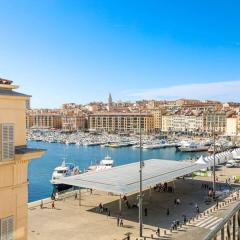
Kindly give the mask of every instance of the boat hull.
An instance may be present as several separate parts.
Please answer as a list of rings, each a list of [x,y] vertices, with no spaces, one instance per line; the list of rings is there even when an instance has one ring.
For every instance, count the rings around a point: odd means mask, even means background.
[[[208,151],[208,148],[206,147],[192,148],[182,147],[180,147],[177,149],[183,152],[197,152]]]

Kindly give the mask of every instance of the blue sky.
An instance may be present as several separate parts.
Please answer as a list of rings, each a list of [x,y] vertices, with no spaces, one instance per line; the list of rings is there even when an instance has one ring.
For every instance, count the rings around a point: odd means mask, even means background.
[[[240,22],[239,13],[240,5],[239,1],[209,0],[196,1],[188,0],[177,1],[149,0],[118,0],[46,0],[36,1],[20,0],[12,1],[0,0],[0,76],[10,79],[21,86],[19,91],[32,94],[32,107],[58,107],[65,102],[85,103],[96,100],[106,101],[108,93],[111,92],[114,100],[135,100],[143,98],[172,99],[180,97],[218,99],[224,101],[240,101],[239,93],[240,85]]]

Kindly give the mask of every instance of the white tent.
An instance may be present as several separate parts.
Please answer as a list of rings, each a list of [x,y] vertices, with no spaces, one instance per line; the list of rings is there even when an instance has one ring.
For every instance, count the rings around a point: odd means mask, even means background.
[[[202,155],[200,157],[195,163],[207,165],[207,161],[204,159]]]
[[[204,171],[206,171],[208,166],[208,164],[204,157],[201,155],[199,159],[194,163],[196,163],[205,165],[206,166],[202,169],[199,170]]]

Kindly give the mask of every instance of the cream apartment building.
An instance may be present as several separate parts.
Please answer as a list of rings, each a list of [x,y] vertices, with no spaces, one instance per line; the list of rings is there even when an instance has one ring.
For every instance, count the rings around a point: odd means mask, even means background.
[[[26,120],[27,126],[27,128],[41,128],[39,129],[48,128],[52,128],[61,129],[62,127],[62,115],[57,113],[40,112],[32,110],[31,110],[27,112]]]
[[[27,236],[28,214],[27,210],[28,206],[28,163],[34,158],[40,157],[45,152],[42,150],[26,148],[26,104],[31,96],[23,94],[13,91],[18,87],[13,85],[11,80],[0,79],[0,240],[26,240]]]
[[[162,116],[162,131],[167,132],[167,131],[182,132],[186,131],[191,132],[203,131],[204,127],[204,118],[202,115],[186,114],[170,113],[168,113]]]
[[[87,124],[86,117],[82,115],[66,115],[62,116],[62,130],[66,132],[71,131],[76,131],[81,129],[85,129],[87,126]]]
[[[151,112],[153,116],[154,128],[155,131],[157,132],[161,130],[162,130],[162,118],[163,114],[167,111],[166,110],[161,108],[158,108],[151,111]]]
[[[226,128],[227,115],[225,111],[217,111],[213,112],[209,112],[205,113],[204,118],[204,128],[206,132],[211,133],[212,133],[214,129],[214,131],[219,134],[225,134]]]
[[[226,118],[226,130],[225,134],[228,136],[234,136],[232,137],[236,136],[240,137],[240,112],[239,114],[235,114],[230,116]]]
[[[143,132],[148,133],[152,132],[154,129],[154,125],[153,116],[150,114],[146,113],[142,113],[141,115],[138,113],[129,113],[109,112],[105,112],[101,113],[97,113],[89,115],[89,128],[92,129],[103,132],[131,133],[138,132],[139,132],[140,125]]]

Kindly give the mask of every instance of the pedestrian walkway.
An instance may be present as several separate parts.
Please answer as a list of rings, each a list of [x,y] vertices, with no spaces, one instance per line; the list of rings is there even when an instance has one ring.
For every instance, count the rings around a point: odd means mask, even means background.
[[[205,216],[201,218],[193,224],[192,225],[196,227],[201,227],[203,228],[213,230],[217,223],[218,224],[222,219],[223,218],[219,218],[215,216],[206,216],[205,218]]]

